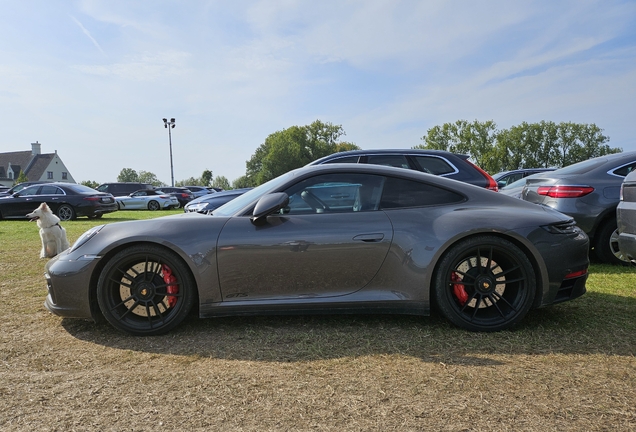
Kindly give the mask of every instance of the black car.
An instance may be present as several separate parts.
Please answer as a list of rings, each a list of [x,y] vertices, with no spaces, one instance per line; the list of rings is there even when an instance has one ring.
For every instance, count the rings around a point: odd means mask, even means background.
[[[154,219],[103,224],[84,233],[72,247],[45,264],[45,277],[48,285],[47,308],[58,316],[99,320],[106,318],[115,328],[136,335],[154,335],[170,331],[195,309],[200,317],[266,314],[363,313],[428,315],[434,305],[450,322],[471,331],[497,331],[516,325],[530,310],[577,298],[586,292],[589,240],[570,217],[556,211],[453,180],[409,170],[374,165],[334,164],[301,168],[282,175],[226,203],[209,215],[186,213]]]
[[[188,203],[184,206],[184,212],[196,212],[205,214],[209,214],[214,210],[235,198],[252,189],[253,188],[240,188],[242,189],[237,189],[213,193],[196,198]]]
[[[118,208],[114,198],[111,194],[102,193],[83,185],[71,183],[48,183],[28,187],[7,197],[0,197],[0,219],[26,219],[26,215],[36,209],[41,203],[46,202],[53,212],[63,221],[71,220],[83,215],[92,218],[100,218],[103,214],[117,211]]]
[[[617,207],[618,242],[620,251],[624,254],[625,258],[636,264],[636,169],[633,169],[626,177],[622,185],[620,195],[620,201]]]
[[[620,199],[620,188],[627,174],[636,168],[636,152],[632,151],[597,157],[528,179],[522,191],[521,198],[527,201],[548,206],[573,217],[577,223],[589,236],[596,256],[605,263],[624,264],[630,262],[621,252],[619,247],[616,214],[616,209]]]
[[[327,156],[312,162],[307,166],[340,163],[357,163],[372,164],[404,168],[440,176],[472,184],[492,190],[498,191],[497,182],[487,173],[482,169],[469,161],[469,156],[438,150],[406,149],[386,149],[384,150],[358,150],[336,153]]]
[[[523,168],[525,169],[520,169],[502,172],[497,173],[492,176],[497,182],[500,189],[505,187],[519,180],[528,176],[536,174],[546,172],[553,171],[557,168]]]
[[[184,187],[171,187],[165,186],[167,187],[160,187],[156,189],[162,192],[171,194],[177,198],[179,202],[181,207],[185,206],[188,203],[194,199],[194,194],[188,189]]]

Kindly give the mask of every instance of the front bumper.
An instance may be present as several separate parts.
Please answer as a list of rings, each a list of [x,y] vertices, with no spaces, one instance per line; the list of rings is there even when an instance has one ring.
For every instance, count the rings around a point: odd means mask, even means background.
[[[91,307],[91,295],[90,291],[91,281],[91,274],[98,263],[100,257],[83,255],[76,259],[69,259],[68,250],[49,261],[45,267],[45,275],[48,293],[44,305],[51,312],[56,315],[68,318],[75,318],[96,319],[94,312]]]

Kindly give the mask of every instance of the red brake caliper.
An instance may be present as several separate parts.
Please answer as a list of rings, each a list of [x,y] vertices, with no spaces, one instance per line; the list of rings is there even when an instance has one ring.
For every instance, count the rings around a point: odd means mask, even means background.
[[[453,283],[453,293],[459,302],[461,306],[464,306],[468,298],[468,295],[463,284],[457,283]],[[462,280],[460,276],[454,271],[451,275],[451,282],[461,282]]]
[[[162,268],[163,278],[164,281],[167,285],[167,294],[178,294],[179,288],[177,282],[177,278],[173,274],[171,268],[164,264],[162,264]],[[177,297],[168,295],[168,303],[169,307],[174,307],[177,302]]]

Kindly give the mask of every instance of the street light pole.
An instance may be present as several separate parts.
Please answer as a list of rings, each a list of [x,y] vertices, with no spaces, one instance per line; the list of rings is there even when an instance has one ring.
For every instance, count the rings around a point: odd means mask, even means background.
[[[170,157],[171,173],[171,184],[173,188],[174,186],[173,161],[172,152],[171,133],[171,129],[175,127],[175,118],[171,118],[169,122],[166,118],[163,118],[164,126],[166,128],[168,128],[169,134]]]

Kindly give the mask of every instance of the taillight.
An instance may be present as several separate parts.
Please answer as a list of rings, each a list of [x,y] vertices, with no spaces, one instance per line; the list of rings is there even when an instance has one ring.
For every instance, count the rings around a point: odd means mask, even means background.
[[[554,198],[577,198],[582,197],[589,194],[594,191],[594,188],[589,186],[562,186],[559,185],[555,186],[542,186],[538,187],[537,192],[538,195],[547,196]]]
[[[488,182],[486,188],[493,191],[498,192],[498,185],[496,181],[485,171],[475,164],[468,160],[465,160],[469,163],[474,167],[485,177]]]
[[[85,199],[83,200],[92,201],[98,201],[102,198],[100,197],[86,197],[82,199]]]

